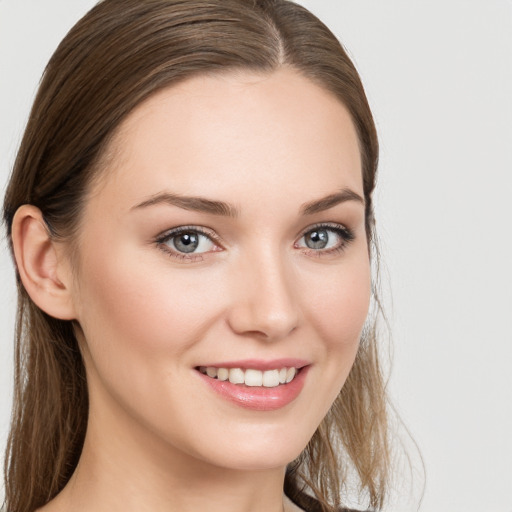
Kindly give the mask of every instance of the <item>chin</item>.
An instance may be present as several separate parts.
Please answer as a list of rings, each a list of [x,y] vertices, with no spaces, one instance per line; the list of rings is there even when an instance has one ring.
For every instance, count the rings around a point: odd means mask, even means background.
[[[299,456],[307,445],[311,437],[308,432],[302,432],[295,430],[292,434],[287,426],[282,425],[277,432],[270,432],[262,428],[260,433],[249,434],[245,432],[241,435],[228,435],[224,439],[209,446],[204,446],[203,458],[218,466],[244,471],[257,471],[284,468]]]
[[[253,450],[237,450],[221,460],[216,461],[215,465],[239,471],[261,471],[279,469],[283,469],[300,455],[305,446],[300,449],[291,450],[280,447],[274,447],[272,451],[255,453]]]

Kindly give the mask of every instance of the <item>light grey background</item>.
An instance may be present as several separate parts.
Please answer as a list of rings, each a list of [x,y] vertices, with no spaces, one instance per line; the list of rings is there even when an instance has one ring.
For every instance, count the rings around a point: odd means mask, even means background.
[[[511,200],[512,188],[512,6],[511,0],[302,0],[304,4],[328,24],[347,47],[362,75],[379,129],[382,150],[377,215],[384,259],[385,300],[393,331],[394,362],[390,388],[397,408],[421,449],[426,467],[426,490],[420,510],[427,512],[512,512],[512,330]],[[0,186],[3,190],[41,72],[52,51],[73,23],[95,3],[91,0],[0,0]],[[15,308],[14,278],[5,242],[0,246],[0,443],[5,443],[11,397],[13,319]],[[401,499],[390,511],[413,510],[414,497]],[[405,492],[397,485],[397,496]],[[420,467],[413,455],[413,466]]]

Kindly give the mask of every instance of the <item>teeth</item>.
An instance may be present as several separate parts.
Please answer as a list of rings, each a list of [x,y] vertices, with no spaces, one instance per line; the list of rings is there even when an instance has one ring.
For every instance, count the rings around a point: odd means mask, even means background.
[[[211,378],[216,378],[222,381],[228,381],[234,384],[244,384],[251,387],[274,387],[291,382],[297,374],[297,370],[293,367],[262,371],[254,369],[248,369],[244,370],[240,368],[226,368],[206,367],[202,366],[198,368],[202,373],[207,375]]]
[[[286,379],[286,383],[288,383],[292,381],[296,374],[296,369],[293,367],[289,368],[288,367]]]
[[[263,374],[261,371],[252,369],[247,369],[245,372],[245,385],[254,387],[258,386],[261,387],[263,383]]]
[[[271,371],[267,371],[263,372],[262,378],[262,382],[264,387],[275,387],[279,385],[279,371],[277,370],[269,370]]]
[[[239,368],[233,368],[229,370],[229,381],[234,384],[242,384],[244,383],[245,377],[243,370]]]
[[[219,368],[217,371],[217,378],[222,381],[225,381],[229,379],[229,370],[225,368]]]

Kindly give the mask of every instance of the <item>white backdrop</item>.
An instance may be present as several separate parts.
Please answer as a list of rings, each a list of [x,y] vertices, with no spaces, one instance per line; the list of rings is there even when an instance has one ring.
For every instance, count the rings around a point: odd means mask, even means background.
[[[393,331],[394,361],[390,387],[395,404],[421,449],[426,468],[426,487],[421,512],[512,512],[512,329],[512,286],[511,243],[512,204],[512,2],[508,0],[305,0],[301,1],[329,25],[347,47],[361,73],[377,121],[382,149],[377,215],[385,265],[384,284],[393,296],[385,295]],[[48,58],[72,24],[94,4],[93,0],[0,0],[0,187],[3,192],[6,181],[40,75]],[[11,397],[13,319],[15,308],[14,278],[6,244],[2,241],[0,257],[0,443],[5,444]],[[414,509],[403,504],[392,511]]]

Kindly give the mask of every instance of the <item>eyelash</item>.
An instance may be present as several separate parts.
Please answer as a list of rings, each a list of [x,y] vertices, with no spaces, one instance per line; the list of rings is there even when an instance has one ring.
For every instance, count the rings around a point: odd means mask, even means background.
[[[217,236],[211,231],[198,226],[181,226],[167,231],[158,236],[155,241],[158,247],[172,258],[184,262],[195,262],[203,260],[203,254],[216,251],[209,251],[202,253],[184,253],[171,249],[167,243],[173,239],[185,233],[194,233],[199,234],[207,238],[213,243],[222,249],[222,246]],[[326,250],[318,249],[314,249],[298,246],[298,242],[294,242],[294,248],[301,249],[304,254],[317,257],[331,256],[343,252],[347,247],[355,238],[353,231],[346,227],[340,224],[323,223],[311,226],[299,236],[300,241],[307,235],[315,231],[323,230],[333,232],[342,240],[337,246]]]
[[[211,231],[198,226],[179,226],[181,227],[174,228],[165,232],[156,239],[157,245],[167,254],[171,257],[180,261],[187,262],[203,261],[203,253],[191,254],[184,253],[171,249],[166,243],[182,234],[189,233],[194,233],[199,234],[209,239],[213,243],[222,248],[217,236]]]
[[[293,245],[302,250],[306,255],[317,257],[324,257],[333,256],[344,251],[351,242],[355,239],[355,235],[352,230],[340,224],[330,223],[321,223],[309,227],[302,234],[299,239],[300,241],[307,235],[315,231],[319,231],[323,230],[333,232],[341,239],[340,243],[329,249],[321,250],[323,249],[313,249],[305,247],[298,247],[297,242]]]

